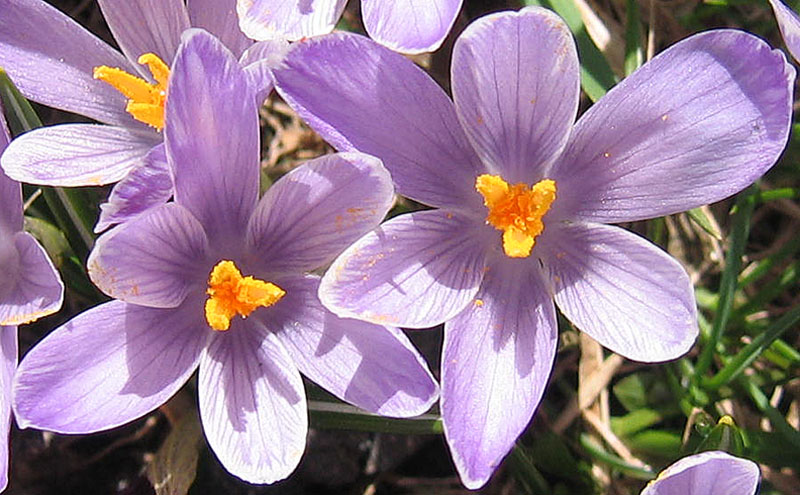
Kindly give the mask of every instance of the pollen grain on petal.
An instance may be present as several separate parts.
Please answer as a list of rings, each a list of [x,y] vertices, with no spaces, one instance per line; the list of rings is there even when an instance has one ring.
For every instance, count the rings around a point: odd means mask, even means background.
[[[522,183],[511,186],[499,176],[484,174],[476,179],[476,190],[484,197],[484,205],[488,208],[487,223],[503,232],[503,246],[506,256],[520,258],[529,256],[535,243],[535,239],[544,229],[543,217],[549,210],[556,197],[556,182],[547,178],[530,187]]]
[[[271,306],[277,302],[285,295],[285,291],[276,285],[250,276],[243,277],[233,261],[223,260],[214,266],[209,277],[207,293],[210,297],[205,304],[205,314],[208,324],[215,330],[224,331],[229,329],[231,320],[238,313],[243,319],[250,315],[257,308]]]

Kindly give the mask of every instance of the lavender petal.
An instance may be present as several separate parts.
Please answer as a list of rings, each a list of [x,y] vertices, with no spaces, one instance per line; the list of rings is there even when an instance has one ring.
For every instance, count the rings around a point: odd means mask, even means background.
[[[441,406],[446,438],[462,481],[468,489],[477,489],[485,484],[530,421],[541,399],[551,371],[557,345],[557,330],[554,306],[536,265],[532,260],[503,259],[489,268],[480,290],[471,304],[460,314],[446,323],[442,362],[442,391]]]
[[[240,28],[248,37],[260,41],[278,39],[296,41],[303,38],[325,34],[331,32],[344,9],[346,0],[307,0],[303,2],[288,2],[284,0],[237,0],[237,8]]]
[[[435,0],[427,2],[423,6],[410,0],[363,0],[361,4],[365,28],[370,37],[379,43],[395,51],[412,54],[434,51],[439,48],[452,27],[461,8],[463,0]]]
[[[423,359],[402,332],[394,328],[375,325],[357,320],[339,318],[325,309],[317,297],[319,278],[312,276],[283,280],[278,283],[286,292],[286,296],[276,305],[261,313],[259,318],[267,328],[273,331],[284,345],[301,372],[310,379],[339,398],[368,411],[387,416],[400,417],[416,416],[427,411],[438,397],[438,388]]]
[[[377,226],[392,206],[394,199],[393,188],[389,174],[377,158],[359,153],[341,153],[324,156],[308,162],[288,173],[267,190],[251,219],[247,237],[248,251],[258,255],[258,263],[272,271],[300,272],[313,270],[327,264],[353,242]]]
[[[476,227],[470,221],[440,210],[431,210],[402,215],[388,221],[356,242],[334,261],[322,280],[319,294],[323,305],[341,317],[357,318],[378,324],[412,328],[430,327],[448,320],[461,312],[474,297],[484,275],[485,247],[474,239]]]
[[[674,359],[686,353],[694,343],[698,334],[696,306],[692,284],[685,270],[677,261],[646,240],[617,227],[603,225],[574,223],[570,225],[553,225],[548,235],[543,260],[555,292],[555,300],[562,313],[580,329],[609,349],[629,359],[645,362],[658,362]]]
[[[139,418],[164,403],[185,383],[194,371],[209,334],[202,316],[202,305],[195,302],[176,309],[153,309],[112,301],[86,311],[55,330],[26,354],[17,371],[13,389],[15,416],[21,428],[31,427],[62,433],[79,434],[107,430]]]
[[[305,393],[300,375],[287,352],[274,334],[265,330],[252,319],[234,321],[230,331],[216,333],[206,353],[202,355],[198,384],[200,414],[204,430],[210,446],[224,467],[232,474],[250,483],[271,483],[286,478],[296,467],[304,451],[308,426]]]
[[[758,465],[749,460],[736,457],[721,451],[710,451],[682,458],[666,469],[642,491],[641,495],[754,495],[758,487],[760,474]]]

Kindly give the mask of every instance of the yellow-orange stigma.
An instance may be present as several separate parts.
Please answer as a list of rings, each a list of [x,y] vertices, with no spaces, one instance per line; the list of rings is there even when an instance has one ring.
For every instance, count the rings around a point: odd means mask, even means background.
[[[207,293],[210,297],[205,304],[205,314],[208,324],[215,330],[224,331],[229,329],[231,320],[237,313],[244,318],[248,317],[257,307],[268,307],[273,305],[285,295],[285,291],[274,284],[257,279],[251,276],[243,277],[233,261],[223,260],[215,265],[209,277]]]
[[[484,174],[476,178],[476,190],[483,196],[485,205],[488,209],[487,223],[503,232],[503,246],[506,256],[520,258],[529,256],[535,243],[535,239],[544,229],[543,217],[547,213],[556,197],[556,182],[549,179],[542,180],[530,187],[522,183],[511,186],[499,176]]]
[[[157,84],[152,84],[123,70],[106,66],[99,66],[94,68],[93,77],[109,84],[129,99],[125,110],[136,119],[160,130],[164,127],[164,105],[166,100],[168,83],[170,72],[169,67],[156,55],[152,53],[147,53],[139,56],[138,63],[147,66]]]

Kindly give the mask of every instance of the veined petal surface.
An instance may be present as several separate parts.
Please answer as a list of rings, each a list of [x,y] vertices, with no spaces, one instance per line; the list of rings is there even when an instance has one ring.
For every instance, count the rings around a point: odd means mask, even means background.
[[[752,461],[736,457],[721,451],[708,451],[681,459],[666,469],[642,491],[641,495],[755,495],[759,482],[760,474],[758,466]]]
[[[543,260],[555,293],[555,300],[562,313],[578,328],[609,349],[629,359],[645,362],[657,362],[675,359],[686,353],[694,343],[698,334],[696,310],[693,288],[686,271],[675,259],[641,237],[614,226],[575,223],[570,225],[551,224],[543,251],[548,252]]]
[[[5,490],[8,483],[9,453],[9,438],[12,416],[11,398],[12,394],[12,382],[17,365],[18,357],[18,339],[16,326],[0,326],[0,447],[0,491]]]
[[[361,151],[380,158],[391,174],[400,194],[432,206],[449,206],[481,205],[474,188],[475,178],[483,172],[483,167],[471,147],[457,119],[453,104],[436,82],[406,58],[364,37],[347,33],[335,33],[331,35],[294,44],[283,64],[274,70],[276,88],[286,101],[324,138],[340,151]]]
[[[138,217],[99,237],[87,262],[88,271],[93,282],[109,296],[130,303],[149,307],[172,308],[179,306],[193,290],[203,294],[210,267],[208,240],[203,228],[187,209],[176,203],[168,203]]]
[[[232,243],[242,243],[240,239],[258,199],[259,187],[259,130],[258,113],[252,91],[238,62],[222,44],[204,30],[188,30],[174,62],[165,113],[165,145],[174,181],[175,201],[187,208],[204,226],[212,246],[226,246]]]
[[[185,4],[183,0],[98,0],[103,16],[122,51],[132,63],[136,63],[137,70],[145,79],[150,79],[149,71],[136,62],[140,56],[146,53],[154,53],[168,65],[173,59],[180,41],[181,33],[190,26]]]
[[[238,58],[254,42],[245,36],[239,27],[239,21],[236,9],[236,0],[187,0],[187,7],[191,26],[205,29],[216,37]]]
[[[267,190],[251,219],[247,239],[249,252],[258,258],[256,262],[272,271],[301,272],[315,269],[328,263],[356,240],[377,226],[391,207],[394,200],[394,191],[389,174],[377,158],[359,153],[341,153],[324,156],[308,162],[288,173]]]
[[[463,0],[428,0],[422,3],[411,0],[361,0],[362,15],[367,33],[377,42],[395,51],[412,54],[433,51],[439,48],[452,27],[461,8]]]
[[[543,178],[542,174],[563,149],[576,116],[580,90],[578,57],[572,35],[565,23],[553,12],[540,8],[528,8],[517,12],[506,12],[485,16],[472,23],[457,40],[453,52],[452,75],[453,96],[460,121],[489,171],[500,175],[510,183],[531,183]]]
[[[339,318],[322,306],[317,296],[319,281],[317,277],[307,276],[283,280],[279,284],[286,292],[284,298],[276,305],[261,313],[260,319],[266,327],[273,331],[284,345],[301,372],[310,379],[339,398],[368,411],[388,416],[399,417],[415,416],[426,412],[438,397],[438,388],[424,361],[405,335],[400,330],[351,319]]]
[[[790,53],[795,60],[800,60],[800,16],[788,7],[780,0],[769,0],[772,7],[782,35],[784,42]]]
[[[302,38],[320,35],[331,32],[342,13],[347,0],[308,0],[301,2],[278,0],[237,0],[237,10],[239,17],[239,25],[242,31],[250,38],[261,41],[275,39],[285,39],[291,41],[296,41]]]
[[[557,343],[557,329],[552,295],[546,288],[537,264],[534,260],[505,258],[491,265],[475,298],[462,313],[446,323],[442,361],[442,390],[441,407],[446,438],[462,481],[468,489],[477,489],[486,483],[530,421],[542,397],[553,365]]]
[[[474,221],[440,210],[430,210],[401,215],[388,221],[356,242],[336,259],[323,277],[319,292],[322,303],[337,315],[365,320],[378,324],[410,328],[430,327],[448,320],[461,312],[474,297],[484,275],[486,246],[479,239]]]
[[[173,194],[172,180],[163,144],[154,147],[146,155],[141,163],[136,166],[121,180],[112,189],[107,202],[100,205],[100,216],[94,231],[101,232],[112,225],[125,222],[154,207],[164,204]]]
[[[304,451],[308,426],[305,392],[300,375],[291,358],[276,336],[259,325],[254,318],[233,320],[230,331],[215,333],[212,341],[201,360],[198,383],[199,405],[202,424],[210,446],[223,465],[229,472],[250,483],[271,483],[286,478],[296,467]]]
[[[20,231],[12,236],[13,249],[16,253],[17,266],[1,266],[5,279],[0,290],[0,326],[18,325],[31,322],[37,319],[54,313],[60,309],[63,301],[64,286],[58,273],[45,251],[35,238],[26,232]]]
[[[120,68],[133,74],[137,69],[120,53],[82,27],[66,15],[42,0],[4,0],[0,17],[0,66],[10,75],[12,80],[25,96],[39,103],[89,117],[105,123],[145,128],[125,112],[125,97],[107,83],[93,79],[93,68],[103,65]]]
[[[785,147],[790,128],[795,70],[788,64],[780,51],[773,50],[762,40],[742,31],[716,30],[692,36],[664,51],[615,87],[580,118],[563,155],[549,175],[559,186],[559,198],[554,205],[562,218],[608,223],[646,219],[686,210],[723,199],[748,186],[774,164]]]
[[[111,301],[84,312],[52,332],[29,352],[20,364],[14,383],[14,413],[21,428],[31,427],[62,433],[82,434],[105,430],[127,423],[148,413],[168,400],[186,381],[194,371],[210,332],[203,319],[202,302],[194,301],[176,309],[156,309],[132,305],[119,301]]]
[[[92,124],[62,124],[37,129],[23,134],[14,140],[0,158],[0,162],[7,175],[22,182],[45,185],[66,187],[102,185],[118,181],[142,161],[152,147],[159,143],[158,135],[145,130],[137,131],[122,127]]]

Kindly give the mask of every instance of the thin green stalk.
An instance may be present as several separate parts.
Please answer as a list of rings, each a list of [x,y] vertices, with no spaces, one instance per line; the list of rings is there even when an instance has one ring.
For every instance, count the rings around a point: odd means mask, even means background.
[[[316,400],[308,400],[310,426],[315,428],[328,429],[340,429],[375,432],[410,434],[443,434],[443,429],[441,419],[437,414],[426,414],[413,418],[390,418],[365,412],[348,404]]]
[[[552,491],[545,478],[537,468],[534,462],[521,446],[517,443],[514,447],[510,455],[510,460],[521,478],[528,489],[528,492],[535,495],[551,495]]]
[[[782,436],[796,448],[800,449],[800,433],[793,426],[789,424],[784,416],[775,408],[770,403],[768,398],[756,383],[744,376],[740,376],[738,382],[748,393],[751,399],[756,406],[769,420],[774,430]]]
[[[580,435],[579,442],[582,447],[596,460],[608,465],[631,477],[644,480],[651,480],[657,475],[651,470],[647,468],[633,465],[628,463],[623,459],[606,451],[594,442],[588,434],[584,433]]]
[[[626,76],[631,74],[642,65],[644,57],[642,45],[641,24],[639,5],[637,0],[627,0],[626,7],[625,55],[624,68]]]
[[[765,331],[756,337],[735,356],[713,377],[709,379],[703,379],[703,387],[708,390],[715,390],[736,378],[764,351],[787,330],[800,321],[800,306],[797,306],[782,316]]]
[[[725,265],[720,284],[718,309],[713,322],[709,338],[705,343],[695,367],[698,379],[704,375],[712,363],[716,348],[721,339],[724,330],[730,317],[737,285],[738,276],[741,269],[742,259],[749,234],[750,222],[755,204],[753,194],[742,194],[737,198],[732,228],[731,243],[725,258]]]

